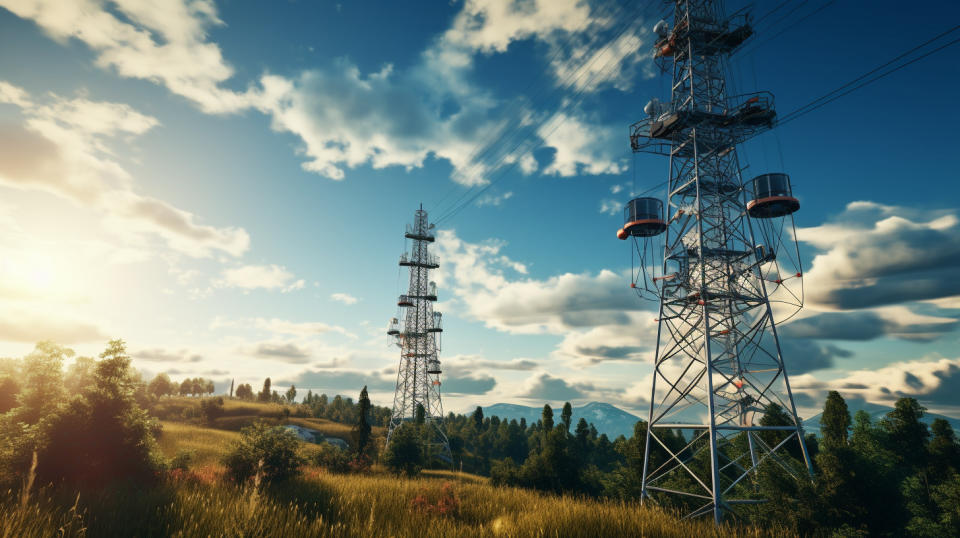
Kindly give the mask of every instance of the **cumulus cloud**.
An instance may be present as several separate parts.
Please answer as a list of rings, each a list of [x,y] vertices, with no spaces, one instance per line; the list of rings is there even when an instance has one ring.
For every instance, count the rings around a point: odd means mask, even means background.
[[[391,379],[388,373],[378,372],[370,372],[354,370],[326,370],[322,371],[306,370],[287,380],[277,381],[281,385],[287,385],[292,384],[304,389],[308,388],[316,390],[321,389],[350,393],[360,390],[363,386],[367,386],[370,391],[389,391],[395,389],[395,378]]]
[[[193,363],[203,361],[203,356],[185,349],[175,350],[169,350],[162,348],[150,348],[133,351],[130,355],[134,359],[161,362],[186,362]]]
[[[458,375],[464,375],[483,370],[496,370],[527,371],[536,369],[541,365],[540,361],[519,358],[508,360],[494,360],[486,359],[479,355],[457,355],[449,358],[442,359],[444,371],[451,374]]]
[[[102,342],[109,338],[103,328],[92,322],[50,312],[37,312],[26,310],[5,308],[0,315],[0,341],[33,343],[45,340],[49,340],[62,344],[72,344],[97,341]]]
[[[890,405],[897,399],[903,397],[915,397],[923,404],[933,408],[953,407],[957,405],[957,395],[960,390],[960,359],[941,359],[922,359],[898,362],[878,368],[848,372],[841,378],[825,381],[809,375],[792,378],[792,382],[797,391],[813,396],[814,400],[820,401],[827,390],[838,390],[846,397],[860,398],[870,402]]]
[[[230,319],[222,317],[215,317],[209,326],[211,330],[222,328],[237,328],[246,329],[253,328],[279,335],[286,335],[304,337],[308,337],[333,332],[350,337],[354,336],[343,327],[322,322],[299,322],[276,318],[252,318]]]
[[[550,401],[572,400],[582,398],[596,387],[587,383],[570,383],[561,378],[554,377],[546,373],[542,373],[528,379],[525,383],[520,397],[537,400]]]
[[[536,145],[535,118],[547,119],[525,102],[506,115],[501,102],[473,84],[471,73],[475,55],[504,53],[512,42],[530,39],[547,44],[550,69],[559,86],[570,92],[591,92],[611,85],[625,90],[641,65],[649,66],[636,25],[607,45],[619,19],[582,0],[466,1],[449,28],[423,52],[420,62],[399,74],[390,65],[366,74],[343,58],[330,67],[307,70],[292,76],[265,74],[240,91],[225,87],[235,74],[218,45],[209,39],[210,31],[224,24],[211,0],[170,0],[160,7],[133,0],[83,0],[70,3],[0,1],[0,3],[22,18],[32,20],[57,41],[79,40],[95,52],[96,64],[121,76],[152,81],[185,98],[207,113],[221,114],[256,109],[269,116],[273,130],[291,133],[301,139],[300,153],[306,157],[303,168],[335,180],[343,179],[346,169],[366,164],[378,169],[389,166],[420,167],[429,156],[451,162],[454,180],[467,185],[483,184],[495,163],[519,163],[523,173],[533,173],[538,165],[531,155],[495,148],[496,158],[478,159],[477,148],[494,134],[524,125]],[[621,167],[609,157],[604,140],[614,129],[589,124],[572,106],[563,128],[551,134],[547,145],[556,148],[555,163],[546,173],[568,175],[581,168],[586,173],[613,173]],[[0,86],[0,99],[23,104],[29,99],[13,89]],[[577,131],[584,128],[594,129],[590,141]]]
[[[47,33],[57,41],[80,40],[97,54],[96,62],[99,67],[115,70],[120,76],[148,80],[164,85],[171,91],[190,99],[207,112],[218,113],[234,111],[249,106],[250,96],[219,88],[219,84],[231,78],[233,70],[223,59],[219,46],[207,40],[210,28],[223,25],[211,0],[173,0],[160,3],[150,3],[133,0],[117,0],[109,4],[102,0],[80,0],[68,2],[50,2],[3,0],[0,4],[21,18],[33,20]]]
[[[249,235],[241,228],[203,225],[197,216],[160,200],[135,193],[132,176],[115,159],[113,147],[118,138],[130,139],[146,132],[158,125],[158,121],[133,109],[126,104],[94,101],[82,97],[69,99],[49,94],[42,103],[31,100],[23,90],[4,82],[0,101],[19,106],[26,120],[23,124],[0,123],[0,184],[24,190],[42,190],[83,206],[103,211],[105,225],[116,235],[127,238],[130,244],[143,243],[143,238],[158,237],[174,251],[195,257],[208,257],[217,250],[236,257],[249,248]]]
[[[504,202],[513,196],[513,192],[509,191],[498,195],[490,194],[482,196],[476,200],[475,205],[479,207],[488,206],[500,206]]]
[[[892,306],[872,310],[820,313],[794,321],[784,326],[779,333],[787,339],[812,339],[866,341],[888,336],[906,340],[921,341],[933,340],[948,332],[955,330],[960,321],[953,318],[918,314],[903,306]]]
[[[456,376],[448,375],[443,377],[442,384],[442,389],[444,394],[470,395],[479,395],[488,393],[497,385],[496,380],[491,376],[487,375],[465,376]]]
[[[626,325],[629,321],[628,313],[641,307],[635,296],[627,293],[625,277],[608,270],[602,270],[596,275],[567,273],[542,280],[528,278],[510,279],[513,275],[526,273],[526,267],[500,253],[504,243],[494,241],[479,244],[469,243],[459,239],[453,231],[443,230],[438,235],[439,254],[445,262],[439,282],[450,287],[457,298],[465,304],[467,315],[484,323],[489,327],[508,332],[522,334],[552,333],[561,335],[572,328],[588,328],[603,325]]]
[[[344,293],[335,293],[331,295],[331,299],[342,303],[346,305],[352,305],[357,303],[358,299],[350,294]]]
[[[247,353],[255,357],[282,361],[292,363],[308,363],[312,355],[311,350],[305,347],[289,342],[262,342],[248,349]]]
[[[558,113],[540,128],[538,134],[544,140],[543,145],[554,149],[553,161],[542,171],[546,174],[568,177],[578,175],[620,174],[626,170],[626,165],[623,161],[621,148],[622,138],[621,129],[593,122],[584,116],[565,113]]]
[[[227,269],[222,272],[221,278],[214,282],[219,287],[234,287],[246,290],[261,289],[273,290],[278,289],[285,293],[302,288],[306,285],[303,279],[296,280],[294,274],[282,266],[273,264],[269,265],[248,265]]]
[[[805,276],[809,302],[824,309],[857,309],[897,303],[944,298],[960,294],[960,281],[952,277],[960,268],[960,220],[955,210],[927,211],[921,212],[902,207],[888,206],[866,201],[848,203],[844,212],[833,220],[819,226],[798,229],[797,238],[819,250]]]

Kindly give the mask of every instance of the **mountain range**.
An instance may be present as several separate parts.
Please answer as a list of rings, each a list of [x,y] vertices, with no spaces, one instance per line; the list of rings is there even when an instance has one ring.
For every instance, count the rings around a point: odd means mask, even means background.
[[[573,407],[572,423],[574,427],[581,417],[594,425],[599,432],[608,436],[611,441],[621,434],[629,438],[633,433],[634,425],[641,418],[607,403],[599,402],[591,402],[579,407]],[[528,424],[533,423],[540,420],[543,408],[512,404],[499,403],[482,408],[485,417],[497,416],[502,420],[520,419],[525,418]],[[562,407],[553,408],[555,423],[559,423]]]
[[[591,402],[579,407],[573,407],[573,421],[574,426],[582,417],[594,425],[599,432],[605,434],[612,440],[621,434],[629,438],[633,433],[634,426],[641,418],[637,416],[604,402]],[[497,416],[502,420],[519,420],[524,417],[529,425],[541,419],[542,407],[534,407],[515,404],[499,403],[482,408],[485,417]],[[874,424],[884,417],[894,407],[851,399],[848,403],[851,417],[861,409],[868,412]],[[933,413],[926,413],[922,421],[929,424],[938,418],[946,419],[956,432],[960,433],[960,419],[953,418]],[[804,420],[804,429],[806,433],[819,433],[821,413]],[[559,423],[562,408],[553,408],[555,423]]]

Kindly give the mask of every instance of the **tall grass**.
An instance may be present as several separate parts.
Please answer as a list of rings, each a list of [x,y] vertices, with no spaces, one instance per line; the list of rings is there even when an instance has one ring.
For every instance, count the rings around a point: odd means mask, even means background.
[[[371,474],[334,475],[318,467],[307,467],[301,477],[286,483],[262,488],[255,483],[238,486],[225,481],[218,461],[238,434],[183,424],[165,422],[160,444],[167,457],[184,450],[194,451],[194,466],[187,471],[171,470],[157,486],[119,485],[107,490],[77,492],[47,487],[38,491],[26,482],[22,491],[0,493],[0,537],[81,536],[280,536],[300,535],[326,537],[388,536],[403,537],[495,536],[503,537],[595,537],[599,536],[730,537],[789,536],[788,531],[730,526],[714,527],[711,521],[680,521],[672,514],[632,503],[598,501],[584,498],[548,495],[521,489],[491,486],[485,478],[452,472],[430,471],[415,479],[398,478],[375,468]]]
[[[150,489],[122,488],[81,496],[79,508],[65,509],[53,499],[66,492],[49,492],[49,496],[22,509],[18,503],[0,504],[0,536],[94,535],[129,536],[289,536],[292,532],[312,536],[347,537],[372,536],[423,537],[470,536],[536,537],[657,536],[675,537],[752,536],[787,536],[787,532],[725,526],[717,529],[708,521],[678,521],[672,514],[634,504],[542,495],[535,492],[468,482],[452,483],[439,478],[399,479],[392,476],[332,475],[310,468],[305,476],[281,486],[260,490],[252,487],[241,488],[221,482],[172,481]],[[428,503],[444,495],[443,484],[450,484],[457,499],[456,509],[442,514],[417,509],[415,498],[426,499]]]

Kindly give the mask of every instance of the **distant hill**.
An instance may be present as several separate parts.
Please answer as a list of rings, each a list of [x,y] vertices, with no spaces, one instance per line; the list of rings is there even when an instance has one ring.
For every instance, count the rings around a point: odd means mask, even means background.
[[[580,407],[573,407],[573,422],[574,426],[581,418],[594,425],[599,432],[605,434],[612,440],[621,435],[628,437],[632,435],[634,426],[640,418],[607,403],[597,402],[592,402]],[[507,420],[525,418],[528,423],[534,423],[541,418],[542,407],[535,407],[513,404],[500,403],[483,407],[484,417],[496,416]],[[559,423],[562,406],[554,409],[555,422]]]
[[[847,403],[852,418],[857,411],[863,410],[870,414],[871,420],[874,423],[885,417],[887,413],[893,410],[893,407],[880,404],[876,404],[860,400],[848,400]],[[955,431],[960,432],[960,419],[951,418],[946,416],[928,412],[924,414],[922,421],[929,425],[936,419],[941,418],[947,420],[951,425]],[[804,421],[804,429],[806,433],[820,433],[820,420],[822,412]]]

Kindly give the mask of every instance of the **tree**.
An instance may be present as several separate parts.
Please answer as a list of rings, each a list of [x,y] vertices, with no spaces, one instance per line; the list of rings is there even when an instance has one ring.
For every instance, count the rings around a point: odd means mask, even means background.
[[[553,411],[549,404],[545,404],[543,408],[542,415],[542,422],[545,433],[553,429],[554,425]]]
[[[561,414],[561,420],[564,425],[565,430],[569,433],[572,422],[572,407],[569,402],[565,402]]]
[[[0,377],[0,415],[14,408],[17,404],[17,396],[20,390],[19,386],[13,378],[8,376]]]
[[[88,387],[94,382],[94,372],[96,365],[96,361],[90,357],[77,357],[74,361],[68,368],[64,377],[64,387],[68,395],[75,395],[81,392]]]
[[[250,384],[240,384],[236,390],[236,398],[243,400],[254,400],[254,394],[252,388]]]
[[[161,427],[134,399],[140,383],[137,373],[131,368],[124,341],[112,339],[96,364],[93,384],[72,400],[66,408],[51,420],[46,441],[38,457],[37,475],[45,482],[64,482],[87,485],[107,484],[116,480],[152,481],[163,464],[155,440]]]
[[[263,387],[258,396],[258,400],[262,402],[269,402],[271,399],[271,380],[268,376],[264,382]]]
[[[402,472],[409,476],[417,475],[424,465],[425,461],[419,428],[409,423],[403,423],[394,430],[392,434],[384,455],[384,463],[391,470],[396,473]]]
[[[425,409],[422,403],[418,403],[415,410],[415,415],[414,420],[417,425],[422,425],[425,423],[426,413]]]
[[[851,425],[851,417],[846,402],[837,391],[830,391],[827,397],[820,422],[822,439],[825,445],[838,446],[847,446],[848,433]]]
[[[231,383],[229,391],[229,397],[232,398],[234,397],[234,379],[231,379]]]
[[[148,392],[157,397],[161,397],[174,394],[175,389],[175,385],[166,373],[160,373],[152,380],[148,386]]]
[[[23,359],[21,376],[23,381],[18,396],[17,420],[26,424],[34,424],[53,413],[63,401],[63,382],[62,365],[65,357],[73,357],[74,351],[49,341],[44,341],[36,344],[35,349]]]
[[[207,394],[212,395],[215,391],[215,383],[211,380],[203,380],[203,391]]]
[[[900,461],[917,470],[925,464],[929,431],[927,425],[921,421],[926,409],[913,398],[899,398],[895,404],[895,408],[886,415],[885,419],[881,421],[881,426],[889,435],[892,449],[898,456]]]
[[[291,384],[291,387],[286,391],[285,396],[286,401],[291,404],[295,402],[297,391],[295,386]]]
[[[357,453],[362,455],[368,451],[371,434],[371,426],[369,422],[369,413],[371,405],[368,395],[367,386],[364,386],[359,395],[357,412],[358,416],[357,423],[353,429],[353,435],[354,443]]]
[[[222,417],[225,411],[224,408],[224,401],[222,397],[213,398],[205,399],[200,402],[200,413],[204,420],[209,424],[213,424],[217,418]]]
[[[483,411],[481,406],[477,406],[471,416],[476,431],[482,431],[484,416]]]
[[[258,422],[241,430],[241,438],[234,446],[232,451],[223,458],[229,476],[238,483],[242,483],[258,474],[262,481],[268,483],[285,481],[298,475],[305,460],[299,454],[299,440],[293,432],[281,426],[270,426],[263,422]]]

